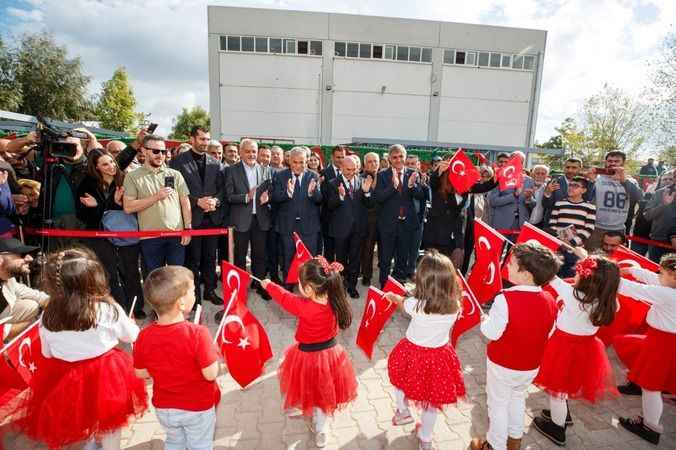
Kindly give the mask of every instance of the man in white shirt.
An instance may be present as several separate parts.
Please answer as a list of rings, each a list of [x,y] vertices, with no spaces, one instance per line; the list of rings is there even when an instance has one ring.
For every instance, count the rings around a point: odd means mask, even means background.
[[[43,292],[33,289],[19,282],[15,277],[30,274],[30,264],[33,259],[30,254],[36,251],[38,247],[25,245],[13,238],[0,239],[0,316],[2,340],[6,341],[14,337],[30,326],[37,318],[41,309],[45,307],[48,301],[48,295]]]

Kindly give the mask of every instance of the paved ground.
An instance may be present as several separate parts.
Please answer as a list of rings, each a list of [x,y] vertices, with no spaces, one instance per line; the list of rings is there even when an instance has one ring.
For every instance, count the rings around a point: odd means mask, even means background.
[[[285,418],[281,411],[281,402],[276,375],[276,368],[283,351],[293,340],[296,321],[274,304],[265,302],[251,292],[248,305],[267,329],[274,352],[274,360],[269,362],[264,376],[244,392],[227,374],[218,380],[223,394],[218,410],[215,443],[215,449],[303,450],[315,448],[307,423],[303,420]],[[417,449],[417,442],[410,436],[413,426],[393,427],[391,421],[394,405],[394,399],[386,368],[388,352],[404,334],[408,321],[403,315],[396,315],[383,332],[370,362],[354,344],[364,304],[362,299],[354,302],[355,319],[351,329],[341,335],[340,340],[350,354],[359,378],[359,396],[356,402],[337,415],[331,423],[328,449],[362,450],[393,449]],[[472,436],[484,436],[488,423],[485,388],[485,344],[476,328],[459,341],[458,355],[463,365],[468,395],[467,401],[447,410],[437,421],[435,435],[436,447],[443,450],[466,449]],[[577,402],[570,402],[575,425],[567,433],[568,449],[656,449],[617,426],[617,416],[640,413],[640,397],[623,397],[592,408]],[[163,432],[152,410],[122,433],[122,447],[131,450],[158,450],[163,448]],[[522,448],[531,449],[558,448],[530,427],[531,417],[547,406],[545,394],[533,387],[527,403],[527,429]],[[662,421],[666,432],[662,434],[660,449],[676,449],[676,403],[666,402]],[[19,436],[9,433],[5,442],[8,449],[40,449],[45,448]],[[208,304],[206,308],[206,320],[213,333],[217,325],[212,318],[218,307]],[[618,382],[623,382],[623,373],[614,354],[610,351]]]

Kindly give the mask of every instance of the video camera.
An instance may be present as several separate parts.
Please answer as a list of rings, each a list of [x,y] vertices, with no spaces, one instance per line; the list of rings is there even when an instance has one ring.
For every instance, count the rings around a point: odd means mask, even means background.
[[[39,150],[41,150],[45,156],[55,158],[67,158],[72,159],[77,153],[77,143],[69,142],[67,138],[72,137],[80,139],[87,139],[89,135],[75,130],[63,131],[58,130],[51,126],[46,119],[38,117],[36,129],[38,133]]]

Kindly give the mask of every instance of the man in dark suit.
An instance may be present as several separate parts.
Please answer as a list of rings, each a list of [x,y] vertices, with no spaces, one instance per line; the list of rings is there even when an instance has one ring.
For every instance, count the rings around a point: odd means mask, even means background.
[[[264,278],[266,273],[266,249],[267,233],[271,226],[270,201],[270,195],[271,179],[269,170],[261,166],[257,161],[258,146],[256,141],[249,139],[243,139],[240,144],[239,151],[240,161],[226,170],[226,180],[225,187],[227,199],[230,204],[230,223],[234,230],[234,245],[235,265],[246,270],[246,257],[250,245],[251,249],[251,271],[257,278]],[[257,292],[266,300],[270,300],[270,295],[255,282]]]
[[[200,126],[194,126],[190,133],[190,143],[193,149],[176,156],[169,165],[174,169],[180,171],[184,178],[190,193],[189,198],[191,206],[192,222],[192,228],[199,229],[221,227],[227,214],[227,205],[224,192],[224,166],[214,158],[206,153],[210,138],[208,130]],[[201,303],[201,297],[216,304],[222,304],[223,300],[216,294],[217,283],[215,270],[218,236],[193,236],[186,250],[185,266],[193,272],[196,292],[196,304]],[[204,296],[200,295],[200,281],[204,283]]]
[[[362,253],[360,266],[362,277],[362,285],[366,286],[370,286],[373,273],[373,263],[375,247],[377,239],[377,223],[379,208],[377,201],[373,201],[371,205],[367,207],[367,233],[362,246]],[[364,160],[363,171],[361,175],[362,183],[369,178],[372,180],[372,192],[375,188],[380,162],[380,158],[378,153],[370,152],[364,155]]]
[[[346,155],[346,147],[339,145],[332,149],[331,163],[321,172],[321,189],[324,193],[328,188],[328,183],[337,177],[341,174],[341,167]],[[328,261],[333,261],[335,258],[335,246],[334,241],[329,232],[329,225],[331,213],[327,205],[327,199],[324,195],[321,211],[321,229],[323,248],[323,254]]]
[[[291,233],[296,232],[313,255],[317,255],[320,227],[320,214],[319,210],[322,199],[322,195],[318,175],[307,170],[307,150],[303,147],[295,147],[291,150],[289,160],[290,168],[277,173],[274,179],[272,193],[272,202],[278,207],[275,228],[282,238],[284,258],[284,278],[287,273],[295,251],[295,244]]]
[[[402,282],[406,279],[407,264],[414,232],[418,227],[418,216],[413,200],[424,201],[425,193],[421,186],[418,172],[409,169],[404,166],[406,151],[402,145],[396,144],[389,147],[389,160],[391,167],[379,173],[374,193],[375,199],[381,207],[378,219],[379,245],[379,264],[380,272],[379,276],[381,287],[385,284],[390,271],[394,256],[394,268],[392,275],[398,280]]]
[[[276,229],[276,219],[279,205],[270,201],[271,213],[271,226],[268,232],[266,247],[266,268],[268,275],[272,281],[281,284],[279,273],[280,266],[283,268],[283,250],[281,237]],[[273,167],[271,163],[268,167],[271,177],[273,185],[276,174],[284,170],[284,168]]]
[[[331,213],[329,225],[329,235],[334,239],[336,258],[345,268],[344,277],[347,291],[352,298],[360,298],[356,287],[360,264],[361,249],[368,230],[368,214],[367,207],[373,202],[371,195],[372,177],[362,180],[357,173],[357,164],[354,159],[357,156],[349,156],[344,159],[342,166],[342,174],[330,181],[324,194],[328,198],[327,205]]]

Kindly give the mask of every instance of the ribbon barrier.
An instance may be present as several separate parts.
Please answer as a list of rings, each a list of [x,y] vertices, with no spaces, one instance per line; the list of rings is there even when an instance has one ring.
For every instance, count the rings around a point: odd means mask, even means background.
[[[654,240],[632,235],[627,235],[626,238],[629,241],[633,241],[642,244],[650,246],[663,248],[669,250],[676,251],[676,248],[666,242]],[[505,236],[512,235],[519,235],[521,230],[519,229],[498,229],[497,232]]]
[[[170,237],[178,237],[189,236],[193,237],[206,236],[224,235],[228,234],[228,228],[193,229],[172,231],[168,230],[121,231],[91,230],[64,229],[44,228],[39,229],[28,228],[24,230],[25,234],[38,235],[49,237],[95,238],[147,238]]]

